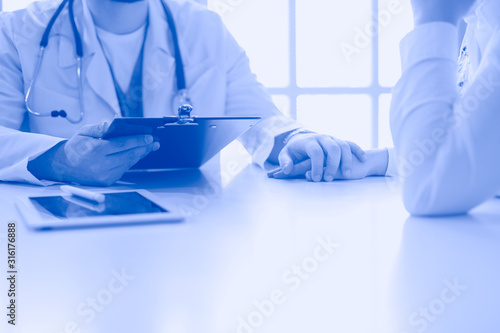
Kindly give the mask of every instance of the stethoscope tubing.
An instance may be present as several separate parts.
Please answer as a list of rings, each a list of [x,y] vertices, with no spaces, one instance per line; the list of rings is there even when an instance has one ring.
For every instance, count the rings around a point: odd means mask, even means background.
[[[82,60],[84,53],[82,39],[77,27],[74,12],[74,0],[63,0],[53,15],[46,28],[40,42],[40,48],[33,76],[25,96],[25,103],[27,111],[34,116],[45,117],[55,117],[62,115],[55,110],[50,114],[45,115],[35,111],[30,107],[30,102],[33,91],[38,78],[46,47],[48,46],[50,33],[57,19],[67,3],[72,30],[74,36],[77,67],[76,71],[79,88],[78,86],[80,114],[78,119],[74,120],[68,117],[64,110],[64,117],[71,123],[76,124],[81,122],[84,117],[84,100],[82,64]],[[167,22],[169,26],[174,46],[174,50],[176,69],[176,81],[179,99],[180,107],[184,107],[188,106],[192,109],[191,103],[186,86],[186,80],[182,58],[179,44],[177,31],[172,12],[164,0],[160,0],[165,11]],[[56,112],[56,116],[52,113]]]

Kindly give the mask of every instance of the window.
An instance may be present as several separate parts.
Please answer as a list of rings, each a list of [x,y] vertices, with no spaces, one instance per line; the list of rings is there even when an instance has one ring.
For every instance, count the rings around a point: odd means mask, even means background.
[[[221,15],[229,29],[249,55],[253,71],[272,94],[276,104],[283,113],[291,116],[310,129],[357,142],[365,148],[392,146],[392,140],[389,128],[389,111],[392,88],[400,74],[399,41],[412,27],[410,0],[251,0],[198,0]],[[3,10],[13,10],[23,8],[33,0],[3,0]]]
[[[392,88],[400,74],[399,40],[413,27],[410,0],[253,0],[208,0],[208,7],[221,15],[229,29],[249,55],[252,68],[262,83],[267,86],[280,110],[293,117],[310,129],[357,142],[365,148],[392,146],[392,140],[389,128],[389,111]]]

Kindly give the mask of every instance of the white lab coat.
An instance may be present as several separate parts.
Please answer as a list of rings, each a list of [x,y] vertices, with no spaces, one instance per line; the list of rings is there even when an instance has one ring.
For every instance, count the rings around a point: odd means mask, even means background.
[[[34,177],[27,169],[27,163],[63,140],[69,138],[83,125],[111,121],[116,117],[120,117],[120,110],[109,66],[97,39],[93,20],[85,2],[76,0],[75,5],[75,16],[84,46],[83,69],[83,83],[85,114],[82,123],[72,124],[63,118],[38,117],[28,113],[24,101],[25,94],[31,81],[39,50],[39,44],[46,27],[60,1],[33,2],[26,10],[0,14],[0,181],[28,182],[41,185],[45,184]],[[295,122],[282,116],[273,104],[269,95],[250,70],[249,61],[245,53],[228,31],[218,15],[191,1],[175,0],[166,0],[173,14],[179,37],[179,43],[186,73],[187,84],[197,116],[259,116],[266,119],[244,135],[241,140],[256,162],[262,163],[267,159],[274,143],[274,136],[299,127]],[[30,105],[34,111],[46,114],[53,110],[67,110],[68,117],[79,118],[78,83],[76,73],[75,45],[66,6],[53,27]],[[176,116],[178,103],[175,82],[175,64],[171,37],[160,0],[149,0],[149,26],[145,44],[143,74],[144,117]],[[24,120],[31,133],[20,132]]]

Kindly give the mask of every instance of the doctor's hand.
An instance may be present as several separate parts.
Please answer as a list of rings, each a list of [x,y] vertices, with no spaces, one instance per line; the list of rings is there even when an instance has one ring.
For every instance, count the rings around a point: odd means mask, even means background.
[[[327,135],[322,135],[313,133],[295,135],[281,151],[278,157],[279,162],[282,172],[276,178],[287,178],[301,176],[308,176],[310,181],[319,182],[323,180],[329,182],[339,178],[338,173],[345,175],[345,179],[353,177],[353,161],[357,160],[362,162],[366,160],[366,154],[357,144],[347,141],[343,141]]]
[[[415,21],[415,25],[419,25],[427,23],[440,21],[455,24],[465,16],[477,0],[411,0],[412,4]]]
[[[352,166],[349,174],[345,174],[341,169],[338,169],[334,180],[353,180],[360,179],[371,176],[385,176],[387,171],[389,160],[389,155],[387,149],[378,149],[376,150],[368,150],[362,162],[359,158],[352,158]],[[309,181],[313,181],[311,175],[311,168],[312,166],[310,158],[297,164],[294,167],[293,174],[285,175],[282,171],[274,172],[270,172],[268,176],[278,179],[282,179],[304,177]]]
[[[100,139],[108,129],[108,123],[84,126],[69,140],[58,145],[33,161],[32,165],[27,167],[37,178],[50,180],[75,182],[83,185],[108,186],[120,179],[127,170],[151,152],[159,149],[159,143],[154,141],[153,135],[140,135],[115,138],[107,140]]]

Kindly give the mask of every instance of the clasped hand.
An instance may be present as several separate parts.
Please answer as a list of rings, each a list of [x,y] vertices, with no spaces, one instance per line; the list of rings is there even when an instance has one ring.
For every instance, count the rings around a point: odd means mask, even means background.
[[[323,180],[327,182],[331,182],[335,179],[358,179],[368,176],[370,171],[367,161],[366,153],[355,143],[347,141],[343,141],[327,135],[309,133],[294,136],[282,150],[278,157],[281,169],[282,170],[270,176],[278,179],[289,178],[301,176],[305,176],[309,181],[319,182]]]

